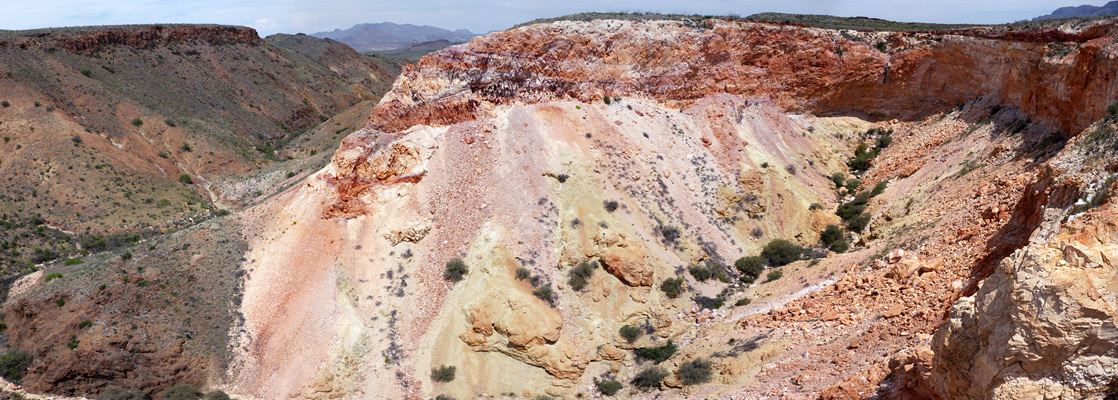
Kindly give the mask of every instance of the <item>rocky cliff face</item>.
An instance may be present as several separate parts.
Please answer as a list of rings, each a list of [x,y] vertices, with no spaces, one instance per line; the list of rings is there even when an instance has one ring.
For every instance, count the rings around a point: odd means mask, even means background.
[[[716,378],[710,385],[688,386],[675,374],[658,385],[672,396],[731,396],[742,393],[789,397],[860,398],[874,396],[1002,397],[1058,388],[1069,397],[1099,392],[1106,382],[1100,371],[1113,358],[1107,229],[1065,235],[1045,249],[1015,251],[1041,232],[1051,232],[1089,183],[1069,178],[1076,168],[1105,171],[1064,149],[1064,137],[1077,135],[1101,116],[1116,94],[1112,21],[1060,35],[863,33],[712,20],[697,28],[674,22],[557,22],[490,34],[427,56],[406,71],[372,113],[366,130],[347,138],[327,168],[262,209],[243,306],[246,322],[234,378],[236,387],[260,396],[359,397],[375,393],[389,397],[472,396],[495,393],[569,395],[594,391],[595,379],[629,380],[649,365],[628,350],[674,342],[681,352],[660,365],[670,370],[696,358],[713,359]],[[866,207],[872,219],[854,252],[790,264],[776,283],[725,284],[693,279],[688,267],[727,264],[778,237],[814,247],[824,226],[839,220],[829,209],[852,198],[828,180],[871,126],[894,131],[895,140],[860,178],[884,188]],[[462,258],[470,270],[460,283],[443,279],[444,264],[453,258]],[[752,305],[711,312],[698,304],[755,297]],[[428,371],[442,365],[457,366],[460,376],[450,383],[434,382]],[[672,277],[685,278],[686,296],[670,298],[658,285]],[[616,334],[623,324],[643,327],[648,334],[632,344]],[[957,303],[949,321],[930,339],[954,300],[975,290],[978,297]],[[581,264],[592,268],[585,287],[570,278]],[[1053,276],[1057,257],[1078,269]],[[1012,253],[990,279],[987,266]],[[896,118],[871,123],[849,116]],[[1047,350],[1029,344],[1030,337],[1049,343]],[[1045,43],[1040,37],[1081,40]]]

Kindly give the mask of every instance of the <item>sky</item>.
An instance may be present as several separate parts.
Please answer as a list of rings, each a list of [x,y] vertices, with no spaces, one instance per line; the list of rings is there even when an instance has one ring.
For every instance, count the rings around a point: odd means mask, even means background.
[[[529,20],[590,11],[610,12],[633,11],[714,15],[734,14],[744,16],[760,12],[780,12],[873,17],[906,22],[967,23],[996,23],[1011,22],[1047,14],[1059,7],[1085,4],[1102,5],[1106,0],[796,0],[769,1],[749,0],[614,0],[607,2],[595,0],[538,1],[534,0],[157,0],[0,0],[0,28],[9,30],[72,26],[160,23],[210,23],[252,26],[263,36],[278,33],[312,33],[346,28],[359,23],[393,22],[435,26],[452,30],[463,28],[479,33],[504,29]]]

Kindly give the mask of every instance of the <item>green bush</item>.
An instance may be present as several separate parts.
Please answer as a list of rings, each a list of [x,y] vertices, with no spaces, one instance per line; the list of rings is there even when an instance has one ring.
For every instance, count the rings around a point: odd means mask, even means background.
[[[712,363],[708,360],[700,358],[683,364],[678,369],[677,374],[684,385],[692,385],[709,382],[713,374]]]
[[[597,388],[602,394],[608,396],[612,396],[618,392],[623,388],[623,385],[619,382],[615,380],[600,380],[595,379],[594,381]]]
[[[80,258],[74,257],[76,258],[71,258],[64,261],[63,263],[66,265],[75,265],[80,264],[84,261]]]
[[[701,265],[697,265],[695,266],[689,267],[688,271],[696,280],[701,282],[707,280],[711,277],[711,273],[705,266]]]
[[[84,70],[80,70],[80,73],[87,77],[91,77],[91,71],[87,69],[82,69]]]
[[[847,239],[843,238],[843,239],[838,240],[831,244],[829,248],[833,251],[837,253],[844,253],[850,249],[850,244]]]
[[[215,390],[210,392],[205,395],[205,400],[231,400],[230,396],[224,392],[220,390]]]
[[[138,389],[132,388],[125,388],[115,385],[111,385],[107,387],[97,396],[96,400],[148,400],[146,394]]]
[[[65,304],[66,303],[64,299],[60,298],[55,300],[55,302],[58,307],[63,307]]]
[[[597,261],[582,261],[577,266],[571,269],[568,273],[568,283],[574,291],[582,291],[587,286],[592,275],[597,266]]]
[[[10,107],[10,102],[6,100],[2,101],[0,101],[0,106],[4,107],[2,108],[6,108]]]
[[[10,349],[0,355],[0,376],[2,376],[7,380],[14,383],[19,384],[24,374],[30,366],[33,360],[32,355],[26,351],[15,349]]]
[[[131,123],[135,126],[138,127],[142,126],[144,122],[139,118],[134,118]]]
[[[852,178],[846,181],[845,186],[849,193],[853,193],[861,186],[862,182],[861,180]]]
[[[1108,105],[1107,110],[1108,115],[1112,118],[1117,117],[1118,117],[1118,102]],[[8,106],[5,104],[4,107]],[[8,103],[6,101],[3,103]]]
[[[681,235],[680,229],[674,227],[668,226],[660,226],[659,230],[665,241],[669,243],[673,243],[677,241]]]
[[[200,390],[193,386],[188,384],[179,384],[167,389],[162,392],[162,397],[166,400],[198,400],[204,395]]]
[[[802,255],[804,249],[800,246],[796,245],[789,241],[782,239],[776,239],[771,241],[763,248],[760,256],[766,260],[770,266],[775,267],[783,266],[795,261],[799,260]]]
[[[456,367],[444,365],[437,368],[432,369],[431,379],[436,382],[450,382],[455,379]]]
[[[682,294],[683,290],[683,286],[684,280],[681,278],[670,278],[664,280],[660,286],[661,291],[663,291],[669,298],[674,299],[678,297]]]
[[[533,290],[533,295],[542,300],[546,301],[551,302],[554,294],[553,290],[549,284],[537,288],[534,292]]]
[[[465,263],[461,258],[453,258],[446,263],[443,276],[446,279],[453,282],[460,282],[468,272],[468,268]]]
[[[751,303],[751,299],[747,297],[745,297],[740,299],[735,302],[735,306],[745,306],[750,304]]]
[[[777,269],[779,270],[774,270],[769,272],[766,277],[768,282],[774,281],[781,278],[783,274],[782,270]]]
[[[631,381],[631,384],[639,388],[646,390],[660,387],[661,382],[669,373],[658,367],[650,367],[638,373]]]
[[[842,227],[836,224],[829,224],[820,234],[820,239],[822,243],[826,246],[830,246],[837,241],[843,238],[844,234]]]
[[[633,343],[642,335],[641,329],[635,326],[631,325],[623,325],[619,330],[619,334],[629,343]]]
[[[850,230],[854,232],[861,233],[870,221],[870,216],[863,214],[859,214],[848,221],[847,226]]]
[[[763,271],[766,260],[759,256],[751,256],[747,257],[742,257],[735,262],[735,268],[741,273],[743,277],[747,277],[752,279],[750,282],[760,276],[761,272]]]
[[[178,179],[180,183],[186,184],[188,185],[193,184],[192,178],[187,174],[181,174]]]
[[[638,348],[634,350],[637,357],[654,361],[656,363],[662,362],[674,355],[678,348],[670,339],[665,345],[653,347],[648,347]]]
[[[176,123],[172,120],[173,119],[167,118],[164,122],[166,126],[171,127],[176,127]],[[217,391],[215,392],[220,392],[221,391]],[[214,392],[210,392],[213,393],[215,393]]]
[[[80,323],[77,326],[78,329],[83,329],[92,326],[92,324],[91,320],[85,320]]]
[[[874,197],[881,194],[885,189],[887,185],[887,181],[882,181],[875,185],[874,189],[871,192],[871,197]]]
[[[519,267],[516,271],[516,279],[518,280],[522,280],[527,279],[530,275],[530,270],[527,270],[529,269],[523,267]]]
[[[45,283],[61,277],[64,276],[60,273],[54,272],[56,273],[51,273],[44,276],[44,281]]]

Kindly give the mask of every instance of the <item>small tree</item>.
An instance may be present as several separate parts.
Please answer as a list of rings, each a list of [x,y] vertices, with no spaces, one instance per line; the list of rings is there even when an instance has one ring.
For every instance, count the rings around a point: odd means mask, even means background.
[[[444,278],[453,282],[460,282],[468,272],[468,268],[465,263],[461,258],[453,258],[446,263],[444,273]]]
[[[456,367],[452,366],[443,365],[439,367],[432,369],[431,379],[436,382],[450,382],[455,379]]]
[[[595,379],[594,381],[599,391],[603,394],[607,396],[612,396],[622,389],[623,385],[619,382],[615,380],[609,379],[598,381],[600,380]]]
[[[33,361],[32,355],[26,351],[15,349],[10,349],[0,355],[0,375],[9,381],[18,384]]]
[[[683,290],[683,286],[684,280],[681,278],[671,278],[664,280],[660,286],[660,288],[669,298],[673,299],[677,298],[682,294]]]
[[[181,174],[179,178],[179,180],[181,183],[189,185],[189,184],[193,184],[192,178],[187,174]]]
[[[140,118],[134,118],[131,123],[135,126],[137,127],[141,127],[143,124],[144,123],[142,119]]]
[[[619,330],[619,334],[630,343],[634,343],[640,337],[642,332],[638,327],[631,325],[623,325]]]
[[[188,384],[179,384],[163,391],[162,395],[165,400],[198,400],[204,395],[200,390],[193,386]]]
[[[759,256],[751,256],[749,257],[742,257],[735,262],[735,268],[742,274],[743,278],[749,278],[749,283],[759,277],[764,268],[764,264],[766,263],[765,259]]]
[[[844,233],[840,225],[834,224],[829,224],[820,234],[820,239],[822,243],[826,246],[830,246],[837,241],[843,237]]]
[[[708,360],[701,358],[682,364],[679,368],[677,374],[681,380],[685,385],[692,385],[709,382],[712,375],[712,363]]]
[[[635,386],[642,389],[647,390],[660,387],[661,382],[669,373],[658,367],[650,367],[638,373],[632,380],[631,383]]]
[[[761,257],[765,258],[768,262],[770,266],[775,267],[783,266],[798,260],[801,256],[804,249],[800,246],[796,245],[789,241],[782,239],[775,239],[766,244],[761,253]]]

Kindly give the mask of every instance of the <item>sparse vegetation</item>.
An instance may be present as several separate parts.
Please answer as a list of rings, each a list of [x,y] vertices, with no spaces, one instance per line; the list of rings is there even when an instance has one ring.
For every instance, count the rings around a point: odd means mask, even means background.
[[[6,100],[2,101],[0,101],[0,107],[6,108],[10,107],[10,102]]]
[[[447,261],[443,275],[445,279],[455,283],[461,281],[468,272],[468,268],[464,261],[460,258],[452,258],[451,260]]]
[[[595,379],[594,381],[597,388],[603,395],[609,396],[613,396],[623,388],[623,385],[619,382],[615,380],[610,379],[600,380]]]
[[[205,400],[231,400],[230,396],[224,392],[220,390],[215,390],[210,392],[205,395]]]
[[[638,348],[634,350],[635,355],[640,358],[650,360],[659,363],[666,360],[676,353],[678,347],[670,340],[664,345],[653,347],[648,347]]]
[[[83,262],[82,258],[74,257],[76,258],[71,258],[64,261],[63,264],[66,265],[75,265],[80,264]]]
[[[146,394],[138,389],[132,388],[126,388],[114,385],[110,385],[103,390],[97,397],[96,400],[148,400]]]
[[[200,390],[193,386],[188,384],[178,384],[163,391],[162,395],[165,400],[198,400],[204,395]]]
[[[568,272],[568,283],[574,291],[582,291],[587,285],[595,270],[598,266],[597,261],[591,261],[583,260],[575,267]]]
[[[432,369],[431,375],[431,379],[436,382],[450,382],[454,380],[456,372],[456,367],[452,366],[442,365],[442,366]]]
[[[748,305],[751,303],[751,299],[747,297],[743,297],[735,302],[735,306],[739,307]]]
[[[767,244],[763,249],[760,256],[766,260],[769,266],[776,267],[786,265],[795,261],[799,260],[803,253],[804,248],[784,239],[774,239]]]
[[[678,228],[663,225],[658,228],[666,243],[675,243],[679,238],[681,234]]]
[[[91,77],[92,73],[91,71],[87,69],[82,69],[84,70],[80,70],[80,73],[87,77]]]
[[[630,343],[634,343],[640,337],[642,333],[641,329],[635,326],[631,325],[624,325],[619,329],[619,333],[626,341]]]
[[[607,212],[613,212],[619,207],[619,203],[616,201],[609,200],[611,201],[604,201],[603,203],[605,208]]]
[[[550,283],[542,286],[533,291],[533,295],[542,300],[550,302],[552,301],[554,293],[552,289]]]
[[[519,267],[516,271],[516,279],[518,280],[522,280],[526,279],[530,276],[531,272],[527,268],[523,267]]]
[[[131,124],[137,127],[141,127],[144,123],[144,121],[140,118],[136,118],[131,121]]]
[[[783,276],[783,274],[782,270],[778,269],[769,272],[766,277],[768,283],[779,279]]]
[[[682,294],[684,281],[682,278],[668,278],[661,283],[660,288],[669,298],[673,299],[677,298]]]
[[[27,351],[16,349],[10,349],[0,355],[0,376],[9,381],[18,384],[21,382],[23,375],[27,370],[33,361],[32,355]]]
[[[630,382],[636,387],[645,390],[659,388],[662,380],[669,375],[668,373],[659,367],[650,367],[643,370],[634,377]]]
[[[713,374],[712,363],[708,360],[703,358],[699,358],[683,364],[678,369],[677,374],[684,385],[692,385],[709,382]]]
[[[55,272],[54,273],[50,273],[45,275],[44,278],[44,283],[46,283],[58,278],[61,278],[63,275],[61,273]]]

